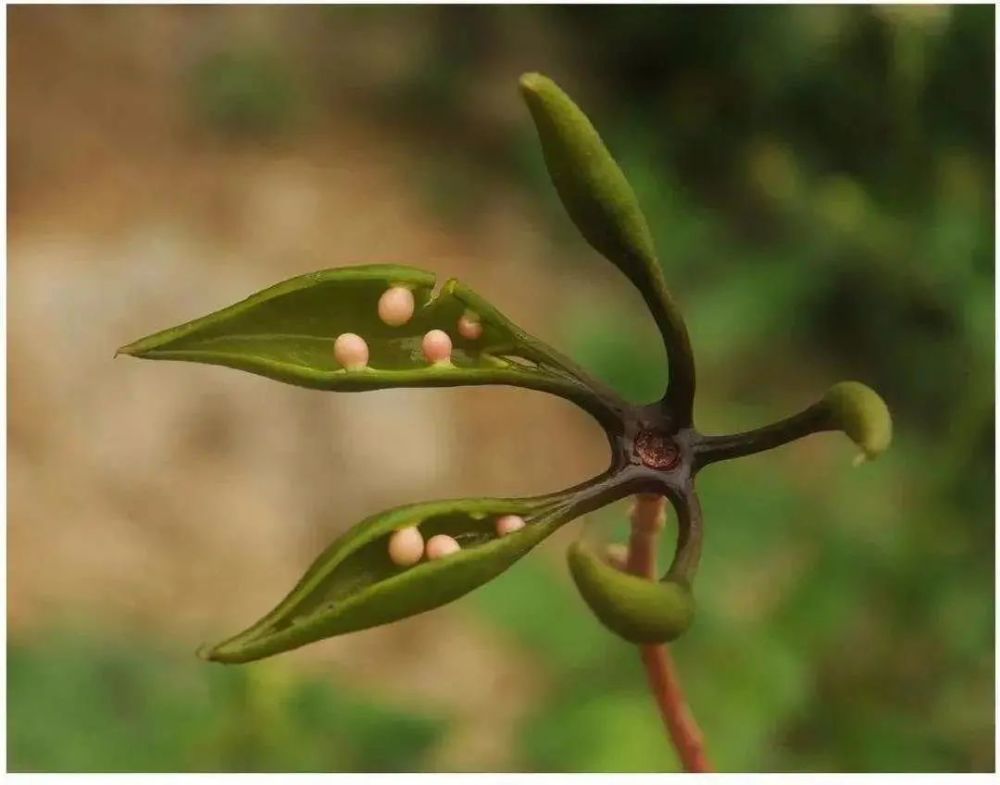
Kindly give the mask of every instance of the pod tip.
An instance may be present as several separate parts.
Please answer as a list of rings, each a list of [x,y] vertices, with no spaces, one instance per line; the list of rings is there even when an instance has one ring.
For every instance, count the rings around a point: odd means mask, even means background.
[[[539,92],[550,80],[539,72],[525,72],[519,79],[519,85],[522,92],[526,94]]]

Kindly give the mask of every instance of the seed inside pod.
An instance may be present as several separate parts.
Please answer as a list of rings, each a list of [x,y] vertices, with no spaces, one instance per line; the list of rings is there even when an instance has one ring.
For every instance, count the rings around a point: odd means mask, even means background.
[[[482,325],[479,320],[478,315],[470,311],[466,311],[458,320],[458,333],[468,340],[476,340],[482,335],[483,329]]]
[[[381,296],[378,302],[378,314],[380,319],[389,326],[400,326],[408,322],[413,316],[415,305],[412,291],[405,287],[396,287],[388,288]]]
[[[449,361],[452,349],[452,340],[443,330],[435,329],[426,333],[422,342],[422,348],[425,358],[432,363],[445,363]]]
[[[390,538],[388,546],[388,553],[393,563],[399,566],[410,566],[417,563],[422,558],[424,550],[424,543],[422,535],[417,527],[407,527],[394,532]]]
[[[496,530],[499,536],[503,536],[514,532],[521,529],[525,526],[525,521],[520,516],[514,515],[506,515],[499,518],[496,522]]]
[[[367,366],[369,355],[368,347],[364,339],[354,333],[344,333],[337,337],[334,346],[334,357],[341,366],[349,370],[362,369]]]
[[[461,547],[455,539],[447,535],[441,534],[432,537],[427,541],[426,552],[428,560],[436,560],[451,555],[460,551]]]

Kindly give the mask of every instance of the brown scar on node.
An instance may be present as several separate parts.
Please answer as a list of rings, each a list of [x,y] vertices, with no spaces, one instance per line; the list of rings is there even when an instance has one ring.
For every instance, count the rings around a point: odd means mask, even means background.
[[[650,430],[643,430],[635,438],[633,452],[646,467],[662,470],[668,470],[673,468],[679,463],[681,455],[676,443],[665,434]]]

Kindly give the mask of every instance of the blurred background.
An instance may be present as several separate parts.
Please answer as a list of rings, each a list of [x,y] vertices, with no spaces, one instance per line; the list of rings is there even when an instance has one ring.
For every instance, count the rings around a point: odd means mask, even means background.
[[[710,468],[699,478],[707,529],[695,627],[672,647],[716,766],[733,771],[993,770],[994,764],[993,11],[992,7],[11,7],[8,11],[8,767],[21,771],[670,771],[678,766],[648,694],[635,650],[604,632],[574,593],[563,555],[581,525],[569,526],[500,578],[448,607],[387,627],[331,640],[248,667],[203,664],[193,651],[241,629],[274,605],[323,546],[362,517],[394,505],[446,496],[538,494],[570,485],[604,469],[607,449],[598,427],[564,400],[500,387],[324,395],[223,368],[111,358],[120,344],[229,304],[284,278],[325,267],[393,261],[460,277],[526,329],[560,348],[635,400],[655,399],[666,381],[663,349],[636,292],[580,239],[560,208],[515,83],[520,72],[539,69],[559,81],[590,114],[635,186],[659,244],[666,276],[686,315],[700,371],[696,422],[705,433],[749,429],[802,409],[838,379],[860,379],[882,392],[895,414],[896,443],[879,462],[852,469],[853,446],[840,435],[815,436],[773,452]],[[625,503],[583,522],[607,540],[623,538]]]

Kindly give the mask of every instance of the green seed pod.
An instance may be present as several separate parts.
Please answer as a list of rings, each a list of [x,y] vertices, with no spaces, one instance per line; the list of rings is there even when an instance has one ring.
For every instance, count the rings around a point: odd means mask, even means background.
[[[226,663],[243,663],[268,657],[326,638],[385,624],[436,608],[463,595],[500,574],[576,514],[558,496],[530,499],[468,499],[423,503],[396,508],[364,520],[331,544],[313,563],[289,594],[269,613],[242,632],[213,647],[206,647],[199,653],[203,658]],[[414,561],[393,559],[392,541],[397,531],[418,528],[420,537],[428,542],[441,535],[459,544],[461,550],[433,560],[428,553]],[[510,515],[520,516],[526,524],[518,531],[502,535],[497,532],[497,520]]]
[[[646,285],[652,267],[656,267],[656,255],[650,230],[631,186],[588,118],[552,80],[540,74],[531,73],[521,76],[520,88],[536,125],[548,170],[562,202],[579,231],[594,248],[617,265],[641,288]]]
[[[586,115],[551,79],[535,72],[521,76],[520,87],[536,126],[548,171],[563,204],[575,225],[590,245],[618,267],[641,292],[660,330],[668,356],[671,384],[667,392],[677,425],[691,425],[695,378],[694,362],[688,334],[679,310],[663,280],[650,230],[632,187]]]
[[[497,309],[456,280],[449,280],[434,297],[435,275],[415,268],[387,265],[368,265],[325,270],[293,278],[257,293],[236,304],[181,325],[163,330],[119,349],[119,353],[150,359],[180,360],[228,366],[299,386],[334,391],[361,391],[393,387],[425,387],[504,384],[545,391],[572,400],[599,419],[606,419],[612,393],[560,354],[514,325]],[[443,332],[451,339],[450,363],[429,363],[421,347],[427,332]],[[385,294],[403,288],[410,296],[405,319],[386,321]],[[469,310],[476,311],[479,328],[473,341],[455,331],[459,320]],[[340,359],[357,356],[359,360],[348,367],[338,360],[338,338],[345,352]]]
[[[888,448],[892,437],[892,425],[891,416],[886,404],[876,392],[864,384],[852,380],[836,384],[828,390],[821,402],[827,412],[833,427],[841,430],[863,450],[857,462],[874,459]]]
[[[629,642],[640,644],[666,642],[677,638],[690,626],[694,612],[693,598],[688,587],[672,580],[656,582],[623,572],[605,563],[583,543],[577,542],[570,546],[567,556],[572,576],[582,596],[592,611],[607,628]]]

